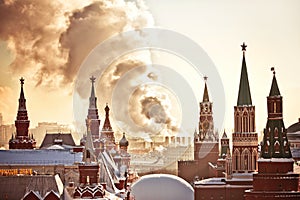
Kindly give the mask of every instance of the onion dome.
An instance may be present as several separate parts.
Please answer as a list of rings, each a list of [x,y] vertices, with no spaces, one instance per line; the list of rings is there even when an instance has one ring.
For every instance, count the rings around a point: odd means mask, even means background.
[[[123,136],[119,143],[120,147],[128,147],[129,143],[125,136],[125,134],[123,131]]]

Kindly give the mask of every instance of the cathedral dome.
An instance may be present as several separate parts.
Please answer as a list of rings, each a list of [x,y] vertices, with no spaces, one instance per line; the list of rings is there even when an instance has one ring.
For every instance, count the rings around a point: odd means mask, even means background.
[[[153,199],[176,200],[180,200],[184,199],[186,200],[190,200],[194,199],[194,191],[191,185],[181,178],[173,175],[165,174],[152,174],[150,175],[146,175],[140,178],[137,182],[133,183],[132,187],[132,191],[131,195],[135,197],[135,199],[151,200]]]
[[[125,133],[123,133],[123,136],[119,143],[120,146],[123,146],[128,147],[129,143],[125,136]]]

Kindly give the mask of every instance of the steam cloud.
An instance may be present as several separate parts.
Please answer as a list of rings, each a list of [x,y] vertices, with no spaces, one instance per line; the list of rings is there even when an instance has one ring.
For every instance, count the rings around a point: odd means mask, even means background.
[[[153,26],[153,18],[142,1],[108,0],[91,0],[87,1],[75,0],[70,1],[60,0],[56,1],[48,0],[0,0],[0,40],[6,41],[9,49],[13,52],[15,58],[9,66],[13,73],[26,74],[33,80],[36,86],[42,86],[48,89],[53,89],[59,87],[71,87],[81,64],[91,50],[97,45],[111,36],[127,30],[135,30],[146,27]],[[121,107],[119,113],[125,113],[126,108],[130,110],[132,119],[137,125],[146,126],[143,131],[132,128],[131,124],[124,124],[122,128],[131,127],[125,130],[139,133],[143,137],[148,137],[148,134],[156,133],[166,127],[170,132],[178,130],[176,124],[170,114],[170,105],[166,96],[155,96],[159,93],[153,94],[153,88],[149,87],[137,88],[132,95],[129,107]],[[131,89],[145,80],[158,80],[158,75],[143,63],[151,63],[151,53],[142,52],[142,56],[130,56],[109,66],[101,76],[97,93],[100,104],[98,104],[99,109],[107,102],[111,101],[113,89],[127,72],[132,71],[127,77],[127,81],[120,93],[114,94],[120,103],[127,103],[122,101],[123,96]]]
[[[49,87],[65,86],[67,84],[73,83],[74,78],[83,60],[87,55],[95,46],[109,37],[125,30],[142,28],[153,25],[153,20],[151,15],[146,9],[142,1],[135,2],[133,1],[127,2],[123,0],[109,0],[87,1],[75,0],[69,1],[61,0],[57,1],[47,0],[42,1],[38,0],[2,0],[0,3],[0,39],[6,41],[10,50],[15,54],[15,58],[10,67],[14,73],[23,73],[32,74],[37,86],[42,85]]]

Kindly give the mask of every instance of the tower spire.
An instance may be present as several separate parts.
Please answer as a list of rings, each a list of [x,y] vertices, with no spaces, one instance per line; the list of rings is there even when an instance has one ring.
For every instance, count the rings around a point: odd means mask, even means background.
[[[282,109],[282,97],[280,94],[278,86],[275,75],[275,71],[272,66],[271,71],[273,71],[273,78],[270,93],[267,99],[268,118],[266,127],[264,130],[264,136],[262,148],[262,152],[261,154],[263,158],[292,158],[291,153],[286,133],[286,131],[283,120]]]
[[[89,100],[89,108],[97,108],[97,103],[96,105],[97,99],[95,96],[94,85],[96,78],[93,76],[91,77],[90,78],[92,84],[91,93]]]
[[[109,108],[107,103],[106,102],[106,106],[104,110],[105,110],[106,116],[105,114],[105,119],[104,123],[103,128],[102,130],[107,131],[112,131],[112,128],[110,123],[109,114],[110,108]]]
[[[204,75],[205,84],[203,96],[203,102],[209,102],[209,98],[207,86],[207,78],[209,77],[205,76]]]
[[[278,86],[275,74],[276,74],[274,66],[273,68],[272,66],[271,71],[273,71],[273,78],[271,87],[270,91],[269,96],[280,96],[280,92]]]
[[[90,163],[92,161],[96,161],[96,157],[95,157],[93,141],[91,131],[91,120],[89,119],[85,120],[87,121],[87,135],[85,144],[85,148],[84,152],[83,161],[84,162]]]
[[[20,111],[21,110],[26,110],[26,101],[23,89],[23,87],[25,79],[22,77],[20,79],[21,88],[19,102],[19,106],[18,110]]]
[[[241,72],[239,90],[237,104],[239,106],[248,105],[252,105],[252,102],[250,90],[248,78],[247,68],[245,58],[245,54],[247,45],[244,43],[241,45],[243,53],[242,68]]]

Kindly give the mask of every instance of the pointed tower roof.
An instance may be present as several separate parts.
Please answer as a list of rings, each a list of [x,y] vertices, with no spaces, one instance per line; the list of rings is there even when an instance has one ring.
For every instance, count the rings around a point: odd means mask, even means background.
[[[248,105],[252,105],[252,102],[250,90],[248,78],[247,68],[245,58],[245,53],[247,45],[246,46],[244,42],[241,46],[242,48],[243,53],[242,68],[241,72],[239,90],[237,104],[239,106]]]
[[[228,138],[226,133],[224,129],[224,132],[222,138],[223,139],[227,139]]]
[[[205,76],[204,78],[205,82],[205,84],[203,96],[203,102],[209,102],[209,98],[207,86],[207,78],[209,77]]]
[[[91,126],[91,120],[89,119],[87,119],[87,134],[86,138],[84,154],[83,158],[83,162],[97,161],[96,160],[96,159],[94,151],[94,147],[92,137],[90,126]]]
[[[19,111],[24,110],[22,111],[26,110],[26,101],[23,89],[23,87],[25,79],[22,77],[20,79],[21,88],[19,101],[19,105],[18,109]]]
[[[270,91],[269,96],[280,96],[280,92],[278,86],[275,74],[276,74],[275,71],[274,66],[273,68],[272,66],[271,71],[273,71],[273,78],[271,87]]]
[[[89,100],[89,108],[97,108],[97,107],[96,103],[97,99],[95,96],[94,85],[96,78],[93,76],[91,77],[90,78],[92,84],[91,93]]]
[[[103,126],[103,129],[101,130],[106,131],[112,131],[112,128],[110,122],[109,115],[110,107],[109,109],[107,102],[106,105],[105,109],[104,109],[106,114],[105,119]]]
[[[282,98],[280,94],[275,76],[274,68],[270,68],[273,72],[273,79],[269,97],[267,97],[268,118],[266,126],[264,130],[264,135],[261,153],[261,158],[292,158],[292,156],[287,136],[287,131],[286,131],[282,115]]]

